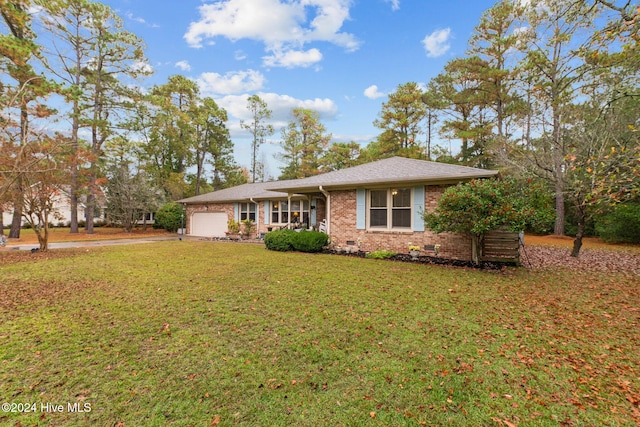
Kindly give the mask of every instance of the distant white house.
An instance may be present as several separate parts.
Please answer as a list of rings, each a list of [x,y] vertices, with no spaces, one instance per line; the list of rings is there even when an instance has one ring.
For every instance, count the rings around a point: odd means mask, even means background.
[[[50,214],[48,222],[56,226],[69,226],[71,219],[71,209],[69,195],[65,192],[54,198],[54,211]],[[106,200],[102,197],[98,197],[98,206],[95,211],[94,223],[106,221]],[[10,227],[13,217],[13,210],[11,206],[2,213],[3,223],[4,227]],[[78,221],[85,221],[85,209],[86,205],[84,201],[84,197],[81,197],[78,203]],[[25,218],[21,218],[23,226],[26,222]]]

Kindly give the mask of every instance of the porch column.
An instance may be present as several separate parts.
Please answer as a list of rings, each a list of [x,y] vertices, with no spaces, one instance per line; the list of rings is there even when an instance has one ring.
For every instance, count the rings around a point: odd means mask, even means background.
[[[326,200],[326,214],[325,216],[327,225],[327,229],[326,231],[327,235],[330,235],[331,221],[330,219],[331,215],[331,211],[330,194],[321,186],[319,186],[319,191],[325,196]]]
[[[291,224],[292,220],[291,215],[291,195],[292,194],[288,193],[288,212],[287,219],[288,217],[287,229],[291,229]]]

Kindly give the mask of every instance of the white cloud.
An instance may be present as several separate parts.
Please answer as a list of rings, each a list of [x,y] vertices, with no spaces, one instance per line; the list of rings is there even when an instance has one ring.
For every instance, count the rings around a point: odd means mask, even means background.
[[[385,96],[385,94],[379,91],[377,85],[372,85],[370,86],[364,90],[364,94],[367,98],[372,99],[376,99]]]
[[[322,121],[335,119],[338,112],[338,108],[334,101],[327,98],[319,98],[302,100],[290,96],[273,93],[260,93],[256,93],[261,99],[267,103],[269,109],[272,110],[272,124],[277,128],[285,126],[292,119],[291,114],[293,108],[305,108],[317,111]],[[251,118],[251,114],[247,108],[247,98],[251,95],[247,94],[241,95],[229,95],[221,98],[217,98],[216,101],[220,106],[226,109],[230,116],[240,119],[247,120]]]
[[[323,56],[321,52],[317,49],[313,48],[307,51],[291,50],[284,52],[278,51],[274,51],[272,55],[263,57],[264,64],[265,66],[290,68],[301,67],[308,67],[321,61]]]
[[[178,68],[184,71],[190,71],[191,69],[191,67],[188,61],[184,60],[178,62],[174,65]]]
[[[427,57],[438,57],[443,55],[449,50],[450,46],[449,41],[451,37],[451,28],[447,28],[435,31],[424,38],[423,43],[427,52]]]
[[[147,22],[144,18],[133,15],[134,14],[130,12],[126,12],[124,15],[126,18],[130,20],[147,26],[153,28],[157,28],[160,27],[156,24],[151,24]]]
[[[131,67],[134,71],[147,74],[151,74],[154,72],[153,68],[148,62],[144,61],[135,61],[132,65]]]
[[[358,50],[360,43],[354,35],[340,31],[344,22],[349,19],[349,9],[353,0],[223,0],[199,6],[200,20],[191,23],[184,37],[191,47],[202,48],[204,40],[219,37],[225,37],[231,40],[248,39],[256,40],[264,43],[266,52],[272,54],[264,59],[276,63],[279,53],[300,52],[305,44],[320,41],[328,42],[343,47],[349,51]],[[307,57],[311,54],[315,57],[319,55],[311,49],[306,51]],[[299,63],[306,67],[311,58],[307,58]],[[292,66],[297,61],[291,61]]]
[[[245,53],[241,50],[236,50],[234,53],[234,59],[238,60],[239,61],[246,59],[247,57],[246,53]]]
[[[138,17],[134,15],[130,12],[126,12],[125,15],[128,19],[139,23],[146,24],[146,20],[144,18]]]
[[[385,0],[386,2],[391,3],[392,7],[392,10],[399,10],[400,8],[400,0]]]
[[[205,94],[229,95],[232,94],[258,90],[262,88],[266,80],[263,74],[258,71],[252,70],[245,71],[227,72],[224,76],[217,73],[210,72],[201,74],[197,81],[201,91]]]

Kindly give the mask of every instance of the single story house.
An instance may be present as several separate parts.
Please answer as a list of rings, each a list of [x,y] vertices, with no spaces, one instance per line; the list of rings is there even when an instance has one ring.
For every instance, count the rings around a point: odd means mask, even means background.
[[[367,251],[386,249],[407,253],[409,245],[416,245],[428,251],[438,247],[440,257],[467,260],[472,259],[472,244],[470,236],[451,233],[436,234],[426,229],[422,217],[422,212],[434,209],[440,196],[448,186],[478,178],[490,178],[497,175],[497,171],[398,157],[393,157],[303,179],[247,184],[181,200],[186,209],[186,231],[188,235],[210,237],[224,237],[229,218],[240,221],[248,218],[256,222],[256,233],[261,234],[280,227],[327,229],[332,245]]]

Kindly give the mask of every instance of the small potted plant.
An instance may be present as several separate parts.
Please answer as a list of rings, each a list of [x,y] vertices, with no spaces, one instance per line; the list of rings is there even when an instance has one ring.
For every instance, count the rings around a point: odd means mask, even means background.
[[[417,260],[419,256],[420,252],[420,247],[417,245],[415,245],[409,244],[408,249],[410,254],[412,258],[412,260]]]
[[[254,222],[250,219],[246,219],[241,221],[242,225],[242,235],[247,239],[251,237],[254,232],[256,227]]]
[[[234,220],[235,219],[230,219],[227,224],[228,227],[228,231],[226,232],[227,236],[231,239],[238,239],[239,237],[240,227],[240,223]]]

